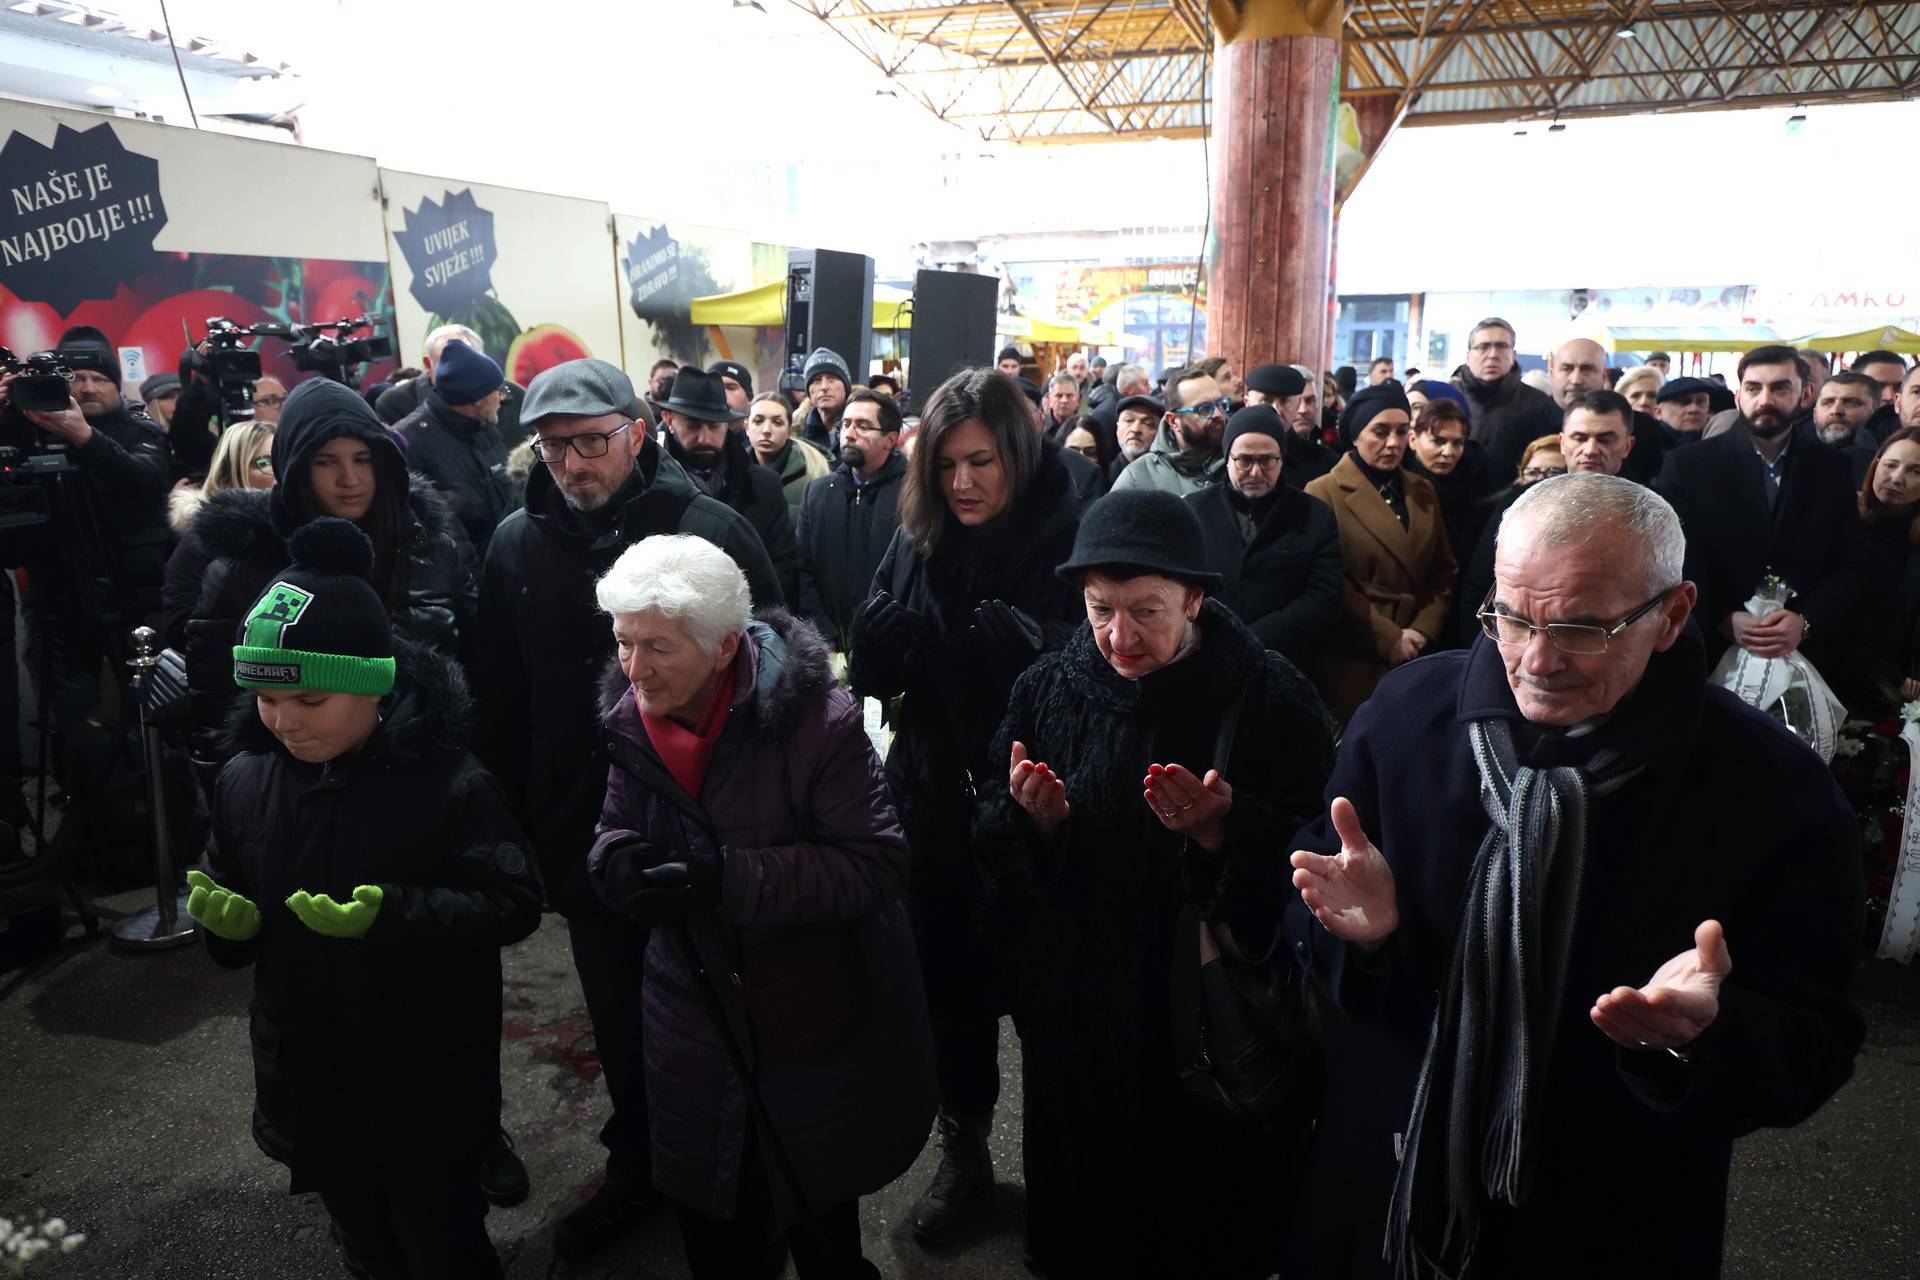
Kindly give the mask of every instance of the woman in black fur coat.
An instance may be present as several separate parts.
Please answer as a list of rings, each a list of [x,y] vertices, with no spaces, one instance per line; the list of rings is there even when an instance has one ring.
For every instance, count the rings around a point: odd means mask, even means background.
[[[1271,957],[1290,890],[1287,842],[1296,824],[1314,814],[1333,759],[1328,715],[1305,677],[1206,593],[1220,579],[1207,571],[1200,527],[1190,508],[1173,494],[1137,490],[1113,493],[1090,509],[1061,576],[1080,585],[1087,620],[1062,650],[1044,655],[1019,679],[993,749],[1007,780],[983,788],[975,839],[1015,961],[1015,1008],[1022,1041],[1029,1264],[1048,1277],[1265,1277],[1277,1269],[1299,1150],[1298,1134],[1262,1135],[1197,1105],[1182,1089],[1174,1046],[1174,983],[1179,965],[1195,968],[1211,949],[1182,929],[1230,938],[1244,957]]]

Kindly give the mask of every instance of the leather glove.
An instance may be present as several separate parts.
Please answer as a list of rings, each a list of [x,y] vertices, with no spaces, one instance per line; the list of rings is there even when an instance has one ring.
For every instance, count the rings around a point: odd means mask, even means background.
[[[378,885],[361,885],[354,889],[351,903],[338,903],[326,894],[310,894],[304,890],[297,891],[286,899],[287,908],[309,929],[324,936],[341,939],[359,939],[371,928],[379,911],[384,897],[383,890]]]
[[[239,942],[249,940],[258,934],[261,926],[261,917],[258,907],[246,897],[223,888],[208,875],[196,869],[188,871],[186,877],[190,890],[186,906],[189,916],[210,934],[228,941]]]
[[[631,906],[636,915],[650,924],[680,919],[693,910],[712,910],[718,905],[725,854],[717,850],[713,855],[662,862],[637,872],[638,885]]]
[[[982,601],[974,612],[972,629],[984,652],[1000,664],[1023,670],[1041,650],[1044,640],[1042,629],[1036,621],[1019,609],[999,599]]]
[[[907,674],[912,668],[916,651],[921,645],[926,626],[919,613],[902,605],[887,592],[881,591],[865,603],[854,624],[852,665],[864,672],[866,678],[885,686],[885,692],[898,692],[906,683]]]

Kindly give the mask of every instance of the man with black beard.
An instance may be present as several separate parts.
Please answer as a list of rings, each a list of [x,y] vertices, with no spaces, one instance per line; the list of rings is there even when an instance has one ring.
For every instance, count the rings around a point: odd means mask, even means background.
[[[798,600],[797,559],[794,536],[780,477],[770,469],[755,462],[746,450],[727,446],[732,424],[746,417],[743,410],[732,407],[721,375],[686,366],[678,371],[668,397],[654,401],[665,428],[663,439],[670,456],[684,468],[698,490],[716,498],[746,517],[760,537],[788,601]]]
[[[1850,463],[1839,452],[1821,442],[1810,425],[1796,430],[1792,423],[1801,403],[1800,362],[1793,348],[1768,344],[1745,353],[1738,366],[1738,418],[1729,431],[1669,455],[1653,486],[1680,514],[1687,541],[1685,576],[1699,589],[1699,615],[1712,661],[1732,643],[1760,657],[1781,657],[1805,647],[1815,663],[1849,614],[1862,585],[1864,548]],[[1764,574],[1777,574],[1792,591],[1785,607],[1758,618],[1745,609]]]
[[[1213,376],[1194,366],[1171,372],[1166,381],[1166,412],[1162,427],[1146,454],[1130,462],[1113,482],[1112,489],[1154,488],[1182,496],[1223,480],[1226,463],[1219,446],[1231,405]]]
[[[810,481],[797,524],[799,593],[795,612],[814,624],[835,651],[845,652],[855,617],[867,599],[872,578],[899,524],[898,502],[907,464],[897,446],[903,419],[894,399],[868,389],[852,393],[842,413],[839,465],[831,474]]]
[[[1825,378],[1814,399],[1812,423],[1821,441],[1841,451],[1852,467],[1856,488],[1863,483],[1876,451],[1876,443],[1864,427],[1877,410],[1880,391],[1877,383],[1865,375],[1844,371]]]

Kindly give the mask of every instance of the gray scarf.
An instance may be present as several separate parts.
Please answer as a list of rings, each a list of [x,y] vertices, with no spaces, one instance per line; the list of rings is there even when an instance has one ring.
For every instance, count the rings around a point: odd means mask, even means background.
[[[1539,1152],[1541,1107],[1573,938],[1589,833],[1589,803],[1619,791],[1642,767],[1612,748],[1598,751],[1585,767],[1536,768],[1519,765],[1508,720],[1490,717],[1469,724],[1470,742],[1480,772],[1482,801],[1491,823],[1472,868],[1462,917],[1417,1085],[1390,1209],[1385,1251],[1398,1280],[1460,1277],[1472,1260],[1484,1204],[1496,1200],[1517,1206],[1527,1201]]]

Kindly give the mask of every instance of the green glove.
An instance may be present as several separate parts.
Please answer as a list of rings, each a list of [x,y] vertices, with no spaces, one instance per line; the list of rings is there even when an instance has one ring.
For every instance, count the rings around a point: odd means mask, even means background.
[[[259,933],[262,918],[257,906],[248,898],[220,887],[212,878],[198,870],[189,870],[186,877],[190,888],[186,909],[189,915],[210,934],[234,942],[246,941]]]
[[[383,890],[377,885],[361,885],[354,889],[351,902],[343,904],[335,901],[327,894],[310,894],[304,890],[297,891],[286,899],[286,905],[298,919],[310,929],[324,936],[343,939],[358,939],[372,927],[383,900]]]

